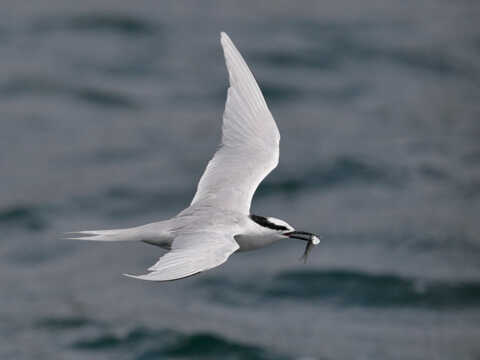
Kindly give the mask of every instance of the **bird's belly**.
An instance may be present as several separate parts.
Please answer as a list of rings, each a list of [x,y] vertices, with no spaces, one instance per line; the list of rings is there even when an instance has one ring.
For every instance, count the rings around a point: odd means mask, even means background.
[[[277,240],[271,237],[264,237],[245,235],[236,235],[235,238],[236,242],[238,243],[240,247],[238,251],[248,251],[257,249],[263,247],[267,246],[276,241]]]
[[[159,222],[141,226],[137,228],[139,233],[140,240],[148,244],[161,247],[165,249],[170,249],[173,241],[175,237],[173,233],[169,231],[168,226],[164,225],[168,222]]]

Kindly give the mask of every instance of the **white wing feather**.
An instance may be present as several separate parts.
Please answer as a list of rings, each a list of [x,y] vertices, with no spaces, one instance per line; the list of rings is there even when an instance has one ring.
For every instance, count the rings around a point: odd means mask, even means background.
[[[143,275],[137,276],[126,274],[125,275],[131,277],[144,280],[157,281],[166,281],[179,279],[193,275],[220,265],[226,261],[231,254],[240,247],[231,234],[222,234],[210,232],[199,232],[178,236],[173,242],[171,251],[162,256],[155,264],[148,269],[150,273]]]
[[[220,208],[237,211],[248,214],[253,195],[260,182],[278,165],[280,135],[278,129],[255,79],[242,57],[226,33],[221,33],[221,43],[223,47],[230,83],[223,119],[221,146],[209,163],[199,182],[197,190],[191,204],[203,203]]]

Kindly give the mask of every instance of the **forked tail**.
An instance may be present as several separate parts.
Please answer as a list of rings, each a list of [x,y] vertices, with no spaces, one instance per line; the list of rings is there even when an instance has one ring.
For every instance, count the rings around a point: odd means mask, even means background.
[[[97,230],[91,230],[71,232],[67,233],[66,239],[82,240],[97,241],[138,241],[142,240],[140,235],[138,231],[134,231],[135,228],[128,228],[124,229]]]

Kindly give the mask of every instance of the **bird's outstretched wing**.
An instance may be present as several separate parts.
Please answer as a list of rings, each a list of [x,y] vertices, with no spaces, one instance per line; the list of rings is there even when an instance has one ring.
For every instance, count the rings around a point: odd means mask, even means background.
[[[263,96],[253,76],[241,55],[226,33],[221,33],[221,43],[223,47],[230,82],[223,119],[221,146],[209,163],[199,182],[197,191],[192,201],[192,205],[200,202],[220,208],[237,211],[248,214],[253,195],[260,182],[278,165],[280,134]]]
[[[127,276],[139,279],[153,281],[166,281],[179,279],[194,275],[198,273],[220,265],[226,261],[231,254],[240,247],[231,234],[224,234],[209,232],[197,232],[178,236],[174,239],[171,250],[160,258],[157,263],[149,268],[150,273],[143,275],[137,276],[125,274]]]

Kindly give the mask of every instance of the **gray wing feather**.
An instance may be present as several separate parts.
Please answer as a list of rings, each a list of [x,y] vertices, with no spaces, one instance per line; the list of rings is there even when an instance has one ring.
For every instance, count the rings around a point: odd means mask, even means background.
[[[248,214],[253,195],[260,182],[278,165],[280,134],[258,85],[241,55],[227,35],[222,32],[221,39],[228,71],[230,84],[223,119],[221,146],[209,163],[199,182],[197,191],[192,201],[192,205],[201,202],[213,206]]]
[[[125,274],[127,276],[143,280],[158,281],[166,281],[179,279],[193,275],[220,265],[225,262],[232,253],[236,251],[239,247],[232,235],[228,235],[210,232],[199,232],[178,236],[173,242],[171,251],[162,256],[155,264],[148,269],[150,273],[138,276]]]

